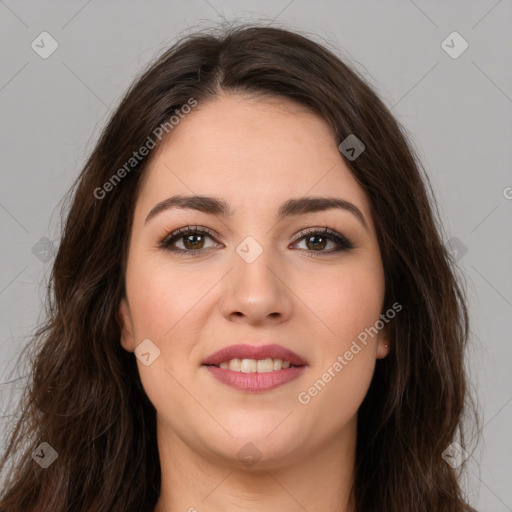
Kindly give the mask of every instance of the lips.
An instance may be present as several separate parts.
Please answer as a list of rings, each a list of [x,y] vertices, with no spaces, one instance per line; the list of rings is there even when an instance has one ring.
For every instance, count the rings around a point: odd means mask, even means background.
[[[308,364],[306,360],[294,352],[280,345],[275,344],[261,345],[258,346],[246,344],[235,344],[219,350],[209,356],[203,361],[202,365],[218,365],[223,362],[233,359],[251,359],[260,360],[268,358],[277,359],[288,361],[295,366],[305,366]]]

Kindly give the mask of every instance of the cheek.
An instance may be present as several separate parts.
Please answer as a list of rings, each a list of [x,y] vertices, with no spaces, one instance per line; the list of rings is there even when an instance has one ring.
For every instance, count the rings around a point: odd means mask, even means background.
[[[168,262],[160,256],[151,258],[145,260],[141,257],[133,260],[133,267],[127,283],[131,297],[131,304],[139,337],[152,337],[163,339],[172,335],[173,331],[182,330],[187,323],[192,312],[220,278],[222,274],[214,269],[210,271],[205,271],[191,265],[185,267]]]
[[[373,374],[376,362],[377,337],[373,328],[379,319],[383,302],[384,288],[384,280],[378,266],[347,265],[316,281],[319,286],[303,289],[314,301],[313,311],[318,312],[318,317],[322,320],[320,324],[325,335],[319,335],[317,339],[322,346],[318,363],[314,367],[306,384],[304,401],[310,401],[307,407],[318,408],[318,414],[329,410],[342,423],[356,413],[368,390]]]
[[[327,339],[332,339],[337,351],[349,346],[352,341],[367,328],[374,325],[379,318],[383,304],[384,292],[384,280],[378,266],[362,265],[356,262],[352,265],[341,266],[325,274],[319,274],[311,281],[303,283],[303,296],[307,298],[307,303],[311,309],[322,322]]]

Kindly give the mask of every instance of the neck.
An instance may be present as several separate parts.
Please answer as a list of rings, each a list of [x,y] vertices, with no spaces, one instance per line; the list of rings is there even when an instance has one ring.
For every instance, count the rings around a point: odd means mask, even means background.
[[[286,461],[266,461],[265,465],[257,463],[250,467],[240,467],[240,462],[200,454],[182,441],[174,432],[157,420],[157,433],[161,472],[161,493],[154,512],[238,512],[242,511],[263,512],[270,510],[308,511],[319,510],[329,510],[335,512],[355,512],[350,492],[354,476],[356,429],[357,421],[355,417],[343,431],[311,452],[288,456]]]

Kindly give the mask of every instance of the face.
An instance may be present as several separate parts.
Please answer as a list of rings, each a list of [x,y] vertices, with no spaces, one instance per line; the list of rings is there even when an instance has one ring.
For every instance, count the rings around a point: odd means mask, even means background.
[[[126,269],[126,298],[121,302],[122,344],[127,351],[137,350],[137,363],[143,387],[157,411],[158,432],[171,444],[176,440],[209,459],[238,461],[250,442],[257,448],[262,465],[292,462],[354,435],[357,411],[367,392],[377,359],[387,356],[387,327],[370,336],[367,331],[377,323],[383,307],[385,284],[381,256],[367,198],[344,161],[326,122],[286,99],[257,99],[229,94],[197,107],[177,125],[148,168],[135,208]],[[219,380],[204,362],[212,353],[234,344],[279,345],[299,355],[305,364],[301,368],[275,370],[281,376],[291,370],[296,378],[279,377],[281,384],[270,389],[241,390]],[[225,202],[228,211],[223,215],[184,207],[160,207],[147,218],[155,206],[174,195],[211,197]],[[313,198],[335,198],[352,204],[358,210],[333,207],[310,212],[306,205],[279,217],[280,207],[289,200]],[[242,386],[257,374],[240,372]],[[216,374],[236,371],[215,368]]]

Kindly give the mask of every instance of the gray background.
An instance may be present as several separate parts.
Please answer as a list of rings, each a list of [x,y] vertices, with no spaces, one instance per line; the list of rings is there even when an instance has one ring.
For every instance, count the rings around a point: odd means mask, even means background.
[[[470,458],[470,468],[463,484],[471,503],[483,511],[512,511],[512,450],[510,440],[512,413],[511,341],[512,315],[511,228],[512,188],[512,67],[512,2],[508,0],[453,2],[399,1],[369,2],[285,0],[235,2],[222,0],[166,1],[76,1],[56,2],[0,0],[0,36],[1,174],[0,207],[1,242],[0,291],[0,413],[4,418],[0,428],[4,433],[8,414],[25,380],[21,370],[15,367],[16,358],[41,315],[45,281],[49,274],[52,253],[46,253],[45,237],[59,246],[59,202],[81,168],[111,110],[139,71],[162,49],[182,35],[224,19],[270,21],[309,32],[317,41],[326,43],[362,72],[409,132],[432,181],[446,231],[446,243],[453,247],[466,282],[471,306],[472,344],[469,356],[471,382],[481,410],[483,442]],[[440,43],[455,30],[470,44],[467,50],[455,60],[444,51]],[[51,56],[43,60],[30,46],[43,31],[48,31],[60,46]]]

